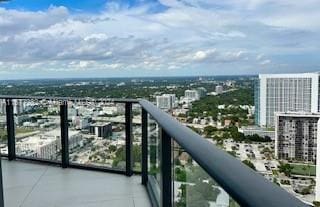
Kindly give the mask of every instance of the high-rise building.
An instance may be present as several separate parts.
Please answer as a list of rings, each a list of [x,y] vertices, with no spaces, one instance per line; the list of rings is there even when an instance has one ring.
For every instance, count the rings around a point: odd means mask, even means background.
[[[269,74],[259,75],[259,79],[256,81],[255,88],[255,114],[256,124],[261,126],[272,127],[274,126],[275,112],[310,112],[314,113],[318,112],[319,104],[319,73],[302,73],[300,74]]]
[[[2,115],[6,113],[6,101],[4,100],[0,100],[0,114],[2,114]]]
[[[320,159],[316,159],[320,157],[320,147],[320,113],[294,113],[276,113],[275,144],[275,154],[277,159],[294,161],[312,163],[316,164],[316,180],[315,193],[316,195],[315,200],[318,201],[320,200]]]
[[[207,91],[204,87],[200,87],[196,89],[198,93],[199,98],[205,97],[207,93]]]
[[[186,90],[184,96],[185,98],[193,101],[201,99],[200,98],[197,90]]]
[[[156,96],[156,103],[158,108],[166,110],[169,110],[175,107],[176,97],[176,95],[174,94],[164,94],[160,96]]]
[[[201,87],[198,88],[190,90],[185,90],[184,96],[182,101],[188,103],[199,100],[201,98],[207,95],[207,90],[205,88]]]
[[[276,157],[279,159],[291,160],[307,162],[316,162],[316,151],[318,131],[318,123],[320,119],[320,114],[304,113],[276,113],[276,131],[275,142],[276,146],[275,151]]]
[[[215,87],[215,91],[217,94],[221,94],[223,91],[223,86],[218,85]]]
[[[22,100],[18,100],[20,99],[13,101],[13,108],[14,114],[20,114],[24,112],[25,110],[25,102]]]

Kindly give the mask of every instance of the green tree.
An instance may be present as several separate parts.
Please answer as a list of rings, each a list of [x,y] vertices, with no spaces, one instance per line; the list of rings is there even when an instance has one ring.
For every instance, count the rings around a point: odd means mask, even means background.
[[[242,162],[249,167],[254,170],[256,170],[256,169],[253,163],[249,160],[243,160]]]
[[[293,165],[292,167],[291,165],[287,163],[283,164],[285,163],[280,163],[279,170],[279,171],[283,173],[287,176],[290,177],[293,169]]]

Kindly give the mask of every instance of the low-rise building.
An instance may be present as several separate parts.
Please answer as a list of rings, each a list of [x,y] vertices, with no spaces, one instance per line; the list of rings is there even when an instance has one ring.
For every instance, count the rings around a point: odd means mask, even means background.
[[[14,119],[16,125],[18,126],[22,126],[24,122],[26,122],[31,121],[31,117],[30,117],[27,115],[18,115],[20,116],[15,116]]]
[[[59,129],[55,129],[41,134],[34,135],[21,139],[17,141],[16,146],[17,154],[23,156],[32,157],[51,160],[56,160],[60,153],[61,149],[61,132]],[[71,149],[78,145],[82,138],[78,131],[69,130],[69,148]]]
[[[103,106],[102,108],[102,112],[105,114],[109,115],[113,115],[124,114],[125,112],[125,107],[124,107],[121,105],[113,105],[109,106]]]
[[[89,128],[90,124],[90,123],[92,120],[93,119],[89,117],[85,117],[76,116],[72,117],[72,122],[75,128],[80,130]]]
[[[272,140],[275,140],[275,133],[274,129],[269,129],[256,126],[251,126],[247,127],[242,127],[237,130],[247,136],[258,135],[261,137],[268,137]]]
[[[180,108],[178,109],[174,109],[173,112],[174,117],[175,116],[179,116],[183,115],[186,116],[188,111],[190,111],[188,109]]]

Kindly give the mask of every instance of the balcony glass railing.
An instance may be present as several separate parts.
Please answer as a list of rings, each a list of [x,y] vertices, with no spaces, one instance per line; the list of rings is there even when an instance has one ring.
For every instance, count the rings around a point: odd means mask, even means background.
[[[15,156],[22,158],[29,158],[45,160],[57,162],[61,162],[61,134],[59,110],[59,101],[42,100],[24,99],[13,99],[12,102],[13,106],[15,145]]]
[[[5,99],[0,99],[0,118],[0,152],[2,155],[6,155],[8,154],[7,141],[8,143],[7,138],[6,121],[6,108]]]
[[[7,156],[9,160],[22,159],[59,164],[64,168],[69,167],[118,173],[130,176],[134,173],[141,173],[142,183],[146,187],[153,206],[169,207],[174,206],[180,207],[239,206],[291,206],[306,206],[305,204],[278,186],[270,182],[231,156],[180,123],[168,114],[162,111],[146,100],[110,99],[99,99],[36,97],[0,96],[3,101],[1,113],[1,152],[3,156]],[[0,181],[0,206],[3,206],[3,187]],[[24,107],[20,112],[19,107]]]
[[[148,182],[155,202],[159,205],[160,205],[160,189],[159,187],[161,182],[160,175],[161,177],[160,168],[160,151],[161,153],[160,144],[160,130],[159,126],[153,118],[149,115],[147,121],[148,125],[147,136],[147,144],[148,142],[147,150],[147,154],[148,178]]]
[[[102,167],[124,171],[126,166],[125,151],[126,142],[125,123],[125,103],[115,103],[109,102],[105,103],[101,102],[97,103],[90,101],[84,103],[78,102],[68,102],[68,117],[73,117],[68,119],[69,125],[68,129],[69,143],[69,163],[83,165]]]
[[[211,143],[180,123],[168,114],[165,113],[146,100],[141,100],[140,103],[143,109],[142,114],[142,136],[143,165],[142,169],[149,169],[148,172],[142,171],[143,182],[147,187],[149,194],[154,206],[248,206],[308,206],[278,186],[270,182],[260,175],[255,172],[227,153],[219,149]],[[150,136],[150,125],[148,117],[153,117],[152,121],[156,132],[155,137]],[[150,149],[150,145],[156,146]]]
[[[231,207],[235,207],[239,206],[235,200],[213,179],[209,176],[201,166],[195,161],[192,158],[180,145],[175,142],[172,142],[172,147],[173,165],[172,169],[173,177],[173,198],[174,206],[179,207],[186,207],[193,206],[197,207],[216,206]]]
[[[140,104],[132,104],[132,112],[133,116],[132,121],[132,128],[133,144],[132,153],[133,167],[133,171],[136,172],[141,172],[142,151],[141,150],[142,137],[141,122],[141,108]]]

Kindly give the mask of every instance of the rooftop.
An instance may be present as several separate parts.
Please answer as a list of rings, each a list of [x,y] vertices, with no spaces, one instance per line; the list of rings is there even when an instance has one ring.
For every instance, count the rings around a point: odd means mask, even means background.
[[[259,74],[259,77],[260,79],[265,78],[308,78],[315,77],[319,76],[319,72],[311,72],[309,73],[291,73],[277,74],[279,73],[273,74]]]
[[[281,116],[294,117],[313,117],[318,118],[320,117],[320,113],[304,112],[277,112],[279,113],[275,113],[276,118],[277,117]]]

